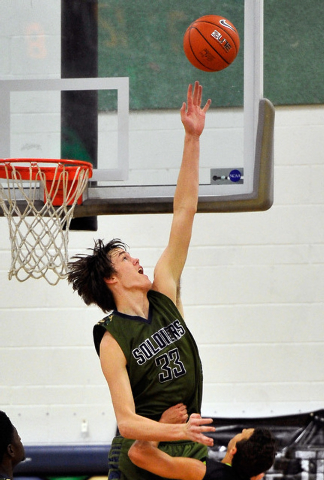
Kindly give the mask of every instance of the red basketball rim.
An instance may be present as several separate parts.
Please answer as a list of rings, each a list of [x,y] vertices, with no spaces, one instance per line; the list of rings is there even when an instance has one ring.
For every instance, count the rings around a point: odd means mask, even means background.
[[[43,172],[48,180],[53,179],[56,174],[64,170],[68,172],[69,176],[78,173],[78,170],[88,170],[89,179],[90,177],[91,179],[93,167],[90,162],[66,159],[44,159],[36,158],[38,159],[28,158],[9,158],[0,160],[0,178],[7,179],[14,169],[19,173],[21,180],[35,180],[38,173]]]

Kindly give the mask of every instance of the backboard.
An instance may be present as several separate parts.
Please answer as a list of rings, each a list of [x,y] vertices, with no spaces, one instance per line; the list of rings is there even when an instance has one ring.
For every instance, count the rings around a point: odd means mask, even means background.
[[[146,23],[161,21],[160,30],[165,29],[174,36],[169,35],[166,53],[173,52],[176,62],[174,69],[169,61],[166,77],[173,75],[170,81],[162,81],[165,68],[163,62],[171,56],[159,55],[162,40],[154,38],[155,29],[147,32],[147,41],[153,56],[145,65],[141,56],[143,35],[136,34],[136,22],[131,38],[125,36],[128,21],[134,20],[134,14],[126,2],[96,1],[98,14],[98,73],[91,77],[75,70],[75,77],[63,78],[63,54],[59,55],[65,33],[62,29],[61,19],[63,2],[40,0],[36,3],[7,1],[0,5],[2,31],[5,32],[2,51],[6,51],[4,65],[0,71],[0,95],[2,108],[0,112],[0,157],[65,158],[62,154],[65,133],[62,128],[62,92],[97,92],[96,158],[88,158],[88,152],[81,139],[72,136],[73,154],[94,164],[94,172],[83,199],[83,204],[75,207],[74,217],[111,214],[136,213],[166,213],[172,211],[172,202],[182,153],[183,133],[179,112],[188,84],[198,80],[204,85],[204,99],[211,97],[213,102],[202,138],[199,201],[198,211],[206,212],[266,210],[271,207],[273,199],[273,142],[274,110],[270,101],[263,98],[263,2],[259,0],[243,0],[228,7],[229,2],[221,2],[216,13],[212,1],[203,1],[199,8],[193,3],[180,1],[177,7],[167,7],[155,14],[143,0],[143,9],[147,12]],[[213,74],[201,72],[190,65],[183,53],[181,43],[185,29],[194,19],[188,11],[197,18],[203,14],[212,13],[224,15],[236,24],[241,37],[241,49],[235,62],[224,71]],[[134,61],[131,47],[135,42],[137,56]],[[119,22],[109,23],[114,17],[119,18]],[[171,104],[168,92],[173,95]],[[155,89],[150,91],[151,83]]]

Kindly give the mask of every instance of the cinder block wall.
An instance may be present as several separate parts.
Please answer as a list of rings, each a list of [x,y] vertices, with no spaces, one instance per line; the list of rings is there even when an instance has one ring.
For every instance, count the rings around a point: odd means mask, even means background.
[[[187,322],[197,340],[203,362],[205,381],[203,413],[221,416],[261,416],[294,413],[323,408],[324,387],[323,374],[324,320],[323,298],[324,276],[324,200],[321,185],[323,170],[323,107],[278,108],[276,112],[275,145],[275,203],[268,212],[229,214],[200,214],[196,216],[191,248],[183,276],[182,293]],[[7,220],[0,218],[1,242],[0,378],[1,390],[1,407],[7,411],[19,427],[26,443],[92,443],[110,441],[116,427],[109,395],[92,343],[92,325],[103,316],[99,309],[86,307],[63,280],[54,288],[42,280],[21,283],[6,278],[10,257]],[[171,215],[136,215],[126,216],[99,217],[99,232],[70,232],[70,254],[83,251],[93,244],[93,238],[120,237],[128,243],[132,254],[138,257],[149,275],[167,241]],[[82,421],[88,422],[88,432],[81,433]]]
[[[196,216],[191,247],[183,277],[182,292],[186,320],[198,343],[204,368],[204,391],[203,414],[222,416],[263,416],[302,412],[323,408],[324,388],[324,370],[323,366],[324,328],[323,290],[324,284],[324,211],[323,168],[324,106],[276,108],[275,147],[275,204],[268,212],[229,214],[200,214]],[[0,300],[0,369],[1,407],[11,416],[26,444],[110,443],[116,425],[109,395],[92,342],[92,326],[104,315],[98,308],[86,307],[64,280],[53,288],[43,280],[20,283],[16,280],[8,280],[7,273],[10,263],[10,245],[6,218],[0,217]],[[93,239],[118,237],[129,243],[131,254],[139,258],[146,271],[152,275],[154,265],[166,244],[171,220],[171,215],[136,215],[126,216],[99,217],[99,232],[70,232],[70,256],[93,245]],[[56,48],[55,62],[38,71],[36,56],[34,70],[29,78],[59,76],[59,49]],[[168,125],[175,125],[177,112],[154,112],[154,121],[164,128],[163,135],[169,136]],[[2,78],[21,78],[24,74],[5,55],[0,66]],[[144,119],[131,115],[131,155],[137,155],[142,146],[136,135],[136,125]],[[172,139],[176,167],[181,157],[183,134],[180,121]],[[214,133],[212,113],[202,140],[202,158],[206,153]],[[59,1],[49,3],[54,35],[59,35]],[[14,135],[12,147],[17,155],[24,156],[18,145],[29,145]],[[155,151],[155,137],[147,134],[145,149]],[[12,47],[20,53],[22,39],[13,35]],[[0,13],[5,16],[7,1],[0,4]],[[53,135],[59,135],[57,119],[53,123]],[[14,117],[15,126],[22,125],[18,117]],[[165,144],[165,153],[169,155],[169,145]],[[1,36],[2,45],[8,40]]]

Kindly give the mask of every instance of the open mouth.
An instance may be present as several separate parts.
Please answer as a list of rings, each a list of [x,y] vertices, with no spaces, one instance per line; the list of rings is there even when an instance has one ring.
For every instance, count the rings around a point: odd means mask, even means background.
[[[143,268],[141,267],[139,267],[138,272],[139,274],[143,274],[144,272]]]

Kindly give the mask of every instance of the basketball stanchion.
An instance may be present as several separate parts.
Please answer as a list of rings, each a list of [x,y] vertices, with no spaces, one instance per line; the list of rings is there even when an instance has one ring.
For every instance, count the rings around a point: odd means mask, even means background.
[[[75,206],[82,203],[82,195],[92,175],[92,163],[77,160],[37,159],[15,159],[0,159],[0,205],[8,221],[11,246],[11,266],[9,272],[9,279],[15,277],[22,282],[31,277],[37,279],[44,277],[50,285],[56,285],[60,279],[65,278],[68,259],[68,250],[69,228]]]

